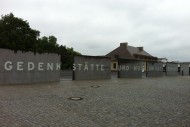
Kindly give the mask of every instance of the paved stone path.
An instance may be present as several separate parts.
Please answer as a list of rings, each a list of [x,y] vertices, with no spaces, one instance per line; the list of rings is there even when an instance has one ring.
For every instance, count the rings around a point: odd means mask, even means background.
[[[96,81],[63,81],[56,83],[30,84],[24,85],[0,85],[0,127],[50,127],[48,126],[59,127],[190,127],[190,77],[163,77],[161,78],[126,79],[116,79]],[[84,100],[76,101],[68,100],[69,97],[82,97]],[[91,87],[95,85],[101,86],[97,88]]]

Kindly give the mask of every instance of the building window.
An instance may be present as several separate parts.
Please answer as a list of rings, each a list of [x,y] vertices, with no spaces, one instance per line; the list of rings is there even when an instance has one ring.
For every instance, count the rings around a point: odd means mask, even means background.
[[[113,63],[113,69],[116,69],[116,65],[117,67],[116,63]]]

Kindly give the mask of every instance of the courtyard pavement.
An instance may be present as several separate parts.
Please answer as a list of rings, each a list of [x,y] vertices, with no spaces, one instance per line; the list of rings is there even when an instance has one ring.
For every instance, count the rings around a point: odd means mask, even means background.
[[[185,77],[166,77],[154,78],[132,79],[118,79],[114,78],[109,80],[85,81],[63,81],[51,83],[17,85],[0,85],[0,127],[74,127],[190,127],[190,77],[183,76]],[[84,100],[69,100],[70,97],[82,97]],[[101,86],[99,87],[90,87],[92,86]]]

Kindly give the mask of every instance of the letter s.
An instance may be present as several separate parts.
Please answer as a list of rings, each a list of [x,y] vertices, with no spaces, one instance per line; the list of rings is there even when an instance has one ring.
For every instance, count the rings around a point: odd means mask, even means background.
[[[74,63],[73,65],[73,71],[77,70],[76,69],[76,67]]]

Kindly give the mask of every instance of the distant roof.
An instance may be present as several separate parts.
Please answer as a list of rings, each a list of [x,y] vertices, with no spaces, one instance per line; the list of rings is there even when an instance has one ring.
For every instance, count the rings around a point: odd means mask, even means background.
[[[106,55],[107,57],[116,58],[114,57],[119,57],[125,59],[134,59],[133,55],[127,50],[126,49],[126,48],[121,46],[119,47],[118,47]]]
[[[153,56],[151,55],[145,51],[144,52],[143,47],[137,47],[127,46],[128,51],[133,55],[136,54],[147,56]],[[142,50],[139,49],[142,48]]]
[[[106,55],[107,57],[111,57],[112,59],[118,57],[124,59],[138,59],[134,56],[141,56],[155,59],[157,57],[155,57],[151,55],[145,51],[144,51],[143,47],[137,47],[129,46],[128,43],[120,43],[120,46],[115,49]]]

